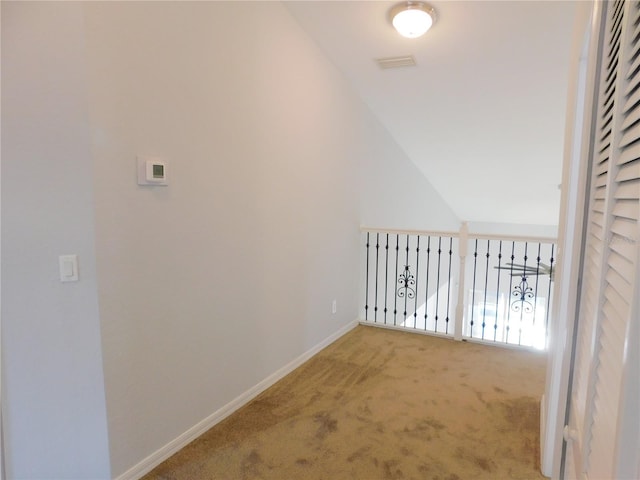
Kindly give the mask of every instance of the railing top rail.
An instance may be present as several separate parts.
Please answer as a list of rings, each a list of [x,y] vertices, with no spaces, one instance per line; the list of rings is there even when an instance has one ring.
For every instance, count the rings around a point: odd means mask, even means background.
[[[478,233],[473,233],[471,232],[468,234],[469,238],[478,239],[490,240],[515,241],[523,242],[542,243],[557,243],[557,238],[551,237],[531,236],[509,235],[484,234]]]
[[[528,236],[505,234],[503,235],[468,232],[467,237],[471,239],[496,240],[539,243],[557,243],[557,238],[552,237],[534,236]],[[459,231],[454,232],[450,231],[409,230],[386,228],[381,228],[361,226],[359,231],[363,232],[406,235],[436,236],[443,237],[452,237],[456,238],[461,236]]]
[[[375,228],[371,227],[361,226],[360,229],[361,232],[379,233],[384,233],[404,235],[416,235],[429,236],[452,237],[459,237],[460,233],[456,231],[455,232],[447,231],[438,231],[416,230],[407,230],[387,228]]]

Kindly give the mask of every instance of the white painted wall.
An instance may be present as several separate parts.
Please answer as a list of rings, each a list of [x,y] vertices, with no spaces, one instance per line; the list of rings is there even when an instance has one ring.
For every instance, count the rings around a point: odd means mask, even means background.
[[[400,225],[418,217],[421,225],[442,228],[458,227],[457,220],[334,68],[279,3],[211,2],[124,3],[86,3],[91,120],[94,144],[97,251],[100,306],[112,472],[119,475],[344,326],[357,318],[359,263],[359,223]],[[156,154],[170,162],[170,187],[144,188],[135,185],[135,154]],[[385,196],[384,210],[366,202],[377,188],[376,197]],[[338,314],[331,316],[331,300],[338,299]]]
[[[117,476],[356,317],[357,234],[357,162],[350,156],[350,94],[310,47],[278,4],[188,3],[87,4],[92,120],[95,135],[97,254],[112,468]],[[136,185],[134,171],[135,154],[156,154],[169,161],[170,187],[145,189]],[[330,315],[331,300],[338,299],[338,315]]]
[[[458,228],[458,220],[280,3],[182,2],[44,3],[2,2],[2,240],[3,398],[9,478],[115,478],[357,318],[360,224],[448,229]],[[169,161],[170,187],[140,188],[135,181],[135,155],[155,154]],[[82,279],[73,285],[58,282],[57,255],[78,253]],[[332,299],[338,300],[338,314],[330,314]]]
[[[7,477],[11,479],[102,479],[110,477],[106,416],[96,285],[92,172],[89,131],[87,127],[83,25],[81,8],[71,3],[2,2],[2,323],[3,415],[7,454]],[[61,284],[58,279],[58,254],[78,253],[80,264],[80,282]]]
[[[359,122],[370,139],[362,143],[362,149],[358,154],[360,161],[360,195],[361,225],[368,227],[377,228],[448,231],[458,231],[460,227],[460,220],[436,191],[414,163],[408,160],[401,148],[392,140],[384,127],[371,116],[367,116]]]
[[[514,224],[491,222],[468,222],[469,232],[480,234],[501,235],[508,237],[513,236],[538,237],[557,238],[558,234],[558,225],[542,225],[520,224]]]

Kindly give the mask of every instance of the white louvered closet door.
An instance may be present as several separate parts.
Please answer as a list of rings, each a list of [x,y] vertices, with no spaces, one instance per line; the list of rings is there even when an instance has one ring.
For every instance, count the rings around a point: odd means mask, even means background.
[[[577,339],[570,407],[570,428],[576,432],[570,446],[575,463],[566,470],[581,479],[618,479],[622,432],[620,409],[626,380],[639,381],[627,378],[629,371],[625,364],[625,343],[629,336],[630,321],[638,321],[637,306],[632,306],[638,280],[638,249],[640,205],[640,2],[613,1],[603,3],[604,24],[597,104],[591,163],[591,185],[587,216],[587,226],[577,327]]]

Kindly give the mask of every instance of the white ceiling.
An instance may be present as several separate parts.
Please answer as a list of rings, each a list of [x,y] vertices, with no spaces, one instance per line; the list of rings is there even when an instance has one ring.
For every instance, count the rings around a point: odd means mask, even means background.
[[[387,14],[395,1],[305,1],[284,3],[295,18],[345,76],[406,153],[461,219],[467,221],[554,225],[558,220],[565,114],[572,32],[576,3],[560,1],[430,1],[439,15],[434,27],[421,38],[411,40],[400,37],[390,25]],[[417,66],[381,71],[374,58],[411,55],[416,58]]]

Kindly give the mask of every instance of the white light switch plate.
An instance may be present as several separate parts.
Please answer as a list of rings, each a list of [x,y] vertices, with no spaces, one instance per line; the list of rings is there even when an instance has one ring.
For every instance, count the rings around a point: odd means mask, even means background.
[[[60,282],[73,282],[78,281],[79,277],[78,270],[78,264],[77,255],[73,254],[74,255],[59,255],[59,264]]]

